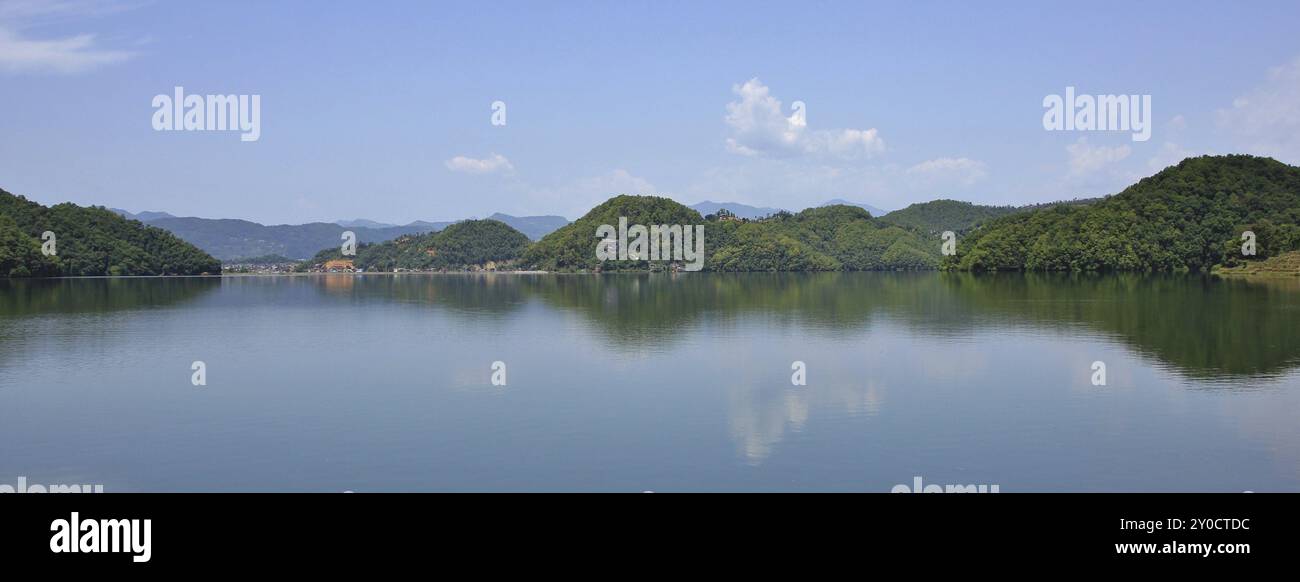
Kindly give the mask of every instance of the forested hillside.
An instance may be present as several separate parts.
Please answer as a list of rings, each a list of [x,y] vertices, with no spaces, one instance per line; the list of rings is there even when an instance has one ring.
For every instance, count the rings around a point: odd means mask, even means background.
[[[1019,208],[1012,206],[992,206],[978,205],[968,202],[944,199],[929,202],[913,204],[906,208],[889,213],[879,218],[884,222],[930,234],[937,234],[947,231],[961,234],[980,224],[996,218],[1017,212]]]
[[[705,225],[705,271],[820,271],[936,268],[939,261],[939,240],[927,241],[914,232],[873,219],[863,208],[842,205],[811,208],[795,214],[782,212],[763,220],[705,220],[698,212],[666,198],[623,195],[606,201],[573,223],[544,238],[530,249],[522,263],[544,270],[644,270],[652,267],[649,261],[599,261],[595,255],[597,227],[606,224],[617,227],[620,217],[626,217],[629,225]]]
[[[604,270],[645,270],[650,268],[649,261],[598,261],[595,252],[597,243],[596,232],[600,225],[618,226],[620,217],[626,217],[629,225],[658,225],[662,224],[693,225],[704,224],[704,218],[696,211],[667,198],[648,196],[621,195],[610,199],[599,205],[577,220],[547,235],[531,247],[523,258],[523,263],[538,269],[553,271],[593,270],[597,268]]]
[[[46,207],[0,189],[0,277],[123,275],[185,275],[222,272],[220,262],[204,252],[164,230],[126,219],[114,212],[102,208],[82,207],[69,203]],[[46,230],[55,234],[55,256],[41,254],[42,235]]]
[[[1300,169],[1271,159],[1244,155],[1193,157],[1138,182],[1118,194],[1083,207],[1064,205],[1001,217],[975,230],[958,244],[958,255],[945,261],[948,267],[973,270],[1172,271],[1207,271],[1216,265],[1235,265],[1247,260],[1259,260],[1300,247]],[[1257,254],[1251,258],[1241,255],[1242,235],[1246,230],[1256,233]]]

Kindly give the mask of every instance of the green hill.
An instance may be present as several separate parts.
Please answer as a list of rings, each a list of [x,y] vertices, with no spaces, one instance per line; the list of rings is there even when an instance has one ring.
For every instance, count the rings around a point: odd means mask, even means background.
[[[502,222],[495,220],[470,220],[453,224],[438,232],[403,236],[391,241],[375,244],[364,244],[358,247],[356,257],[343,257],[339,248],[325,249],[299,267],[305,270],[330,260],[347,258],[353,261],[355,267],[369,271],[392,271],[396,269],[429,271],[444,270],[458,270],[491,262],[507,265],[517,261],[529,247],[530,241],[527,236]]]
[[[579,219],[548,234],[530,248],[523,258],[523,263],[538,269],[553,271],[593,270],[599,267],[603,270],[645,270],[651,268],[648,261],[607,261],[602,264],[596,257],[596,230],[601,225],[618,226],[620,217],[627,217],[629,225],[658,225],[662,224],[695,225],[704,224],[704,219],[698,212],[665,197],[621,195],[610,199],[594,208]]]
[[[0,277],[128,275],[186,275],[221,272],[220,262],[192,245],[161,229],[148,226],[103,208],[82,207],[69,203],[46,207],[0,189]],[[54,232],[57,255],[48,257],[41,254],[42,232]]]
[[[928,242],[915,233],[871,217],[870,213],[858,206],[834,205],[807,209],[795,214],[783,213],[761,222],[719,222],[708,225],[706,240],[714,249],[706,268],[716,271],[848,271],[914,269],[933,269],[939,263],[939,240]]]
[[[981,223],[1016,212],[1018,208],[1011,206],[986,206],[960,201],[943,199],[929,202],[913,204],[903,209],[892,212],[880,217],[882,221],[923,233],[936,235],[946,231],[952,231],[958,234],[965,233]]]
[[[1106,199],[1084,206],[1061,205],[1002,217],[976,229],[958,244],[958,256],[944,261],[947,267],[974,270],[1158,271],[1207,271],[1216,265],[1242,264],[1241,234],[1249,229],[1257,234],[1257,260],[1300,247],[1300,169],[1271,159],[1242,155],[1191,157]]]
[[[523,264],[539,269],[555,271],[596,270],[643,270],[661,268],[663,264],[646,261],[600,261],[596,258],[597,228],[601,225],[618,226],[620,217],[626,217],[629,225],[705,225],[705,269],[715,271],[819,271],[935,268],[939,262],[939,240],[928,242],[915,233],[873,218],[867,211],[855,206],[840,205],[811,208],[796,214],[780,212],[764,220],[705,220],[698,212],[666,198],[622,195],[606,201],[576,221],[544,238],[532,247],[524,257]]]

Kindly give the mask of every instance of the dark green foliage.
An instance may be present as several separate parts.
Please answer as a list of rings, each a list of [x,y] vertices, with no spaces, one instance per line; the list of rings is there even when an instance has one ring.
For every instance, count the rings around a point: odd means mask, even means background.
[[[938,239],[928,245],[915,234],[872,218],[868,211],[856,206],[834,205],[807,209],[796,214],[781,214],[764,221],[740,224],[729,222],[709,223],[706,238],[711,245],[716,240],[718,246],[705,268],[717,271],[791,271],[932,269],[938,265]]]
[[[526,264],[542,270],[557,271],[593,270],[599,267],[603,270],[649,270],[649,261],[598,261],[595,252],[598,240],[595,233],[600,225],[619,226],[619,217],[627,217],[629,225],[704,225],[703,217],[696,211],[667,198],[648,196],[621,195],[610,199],[594,208],[581,218],[547,235],[530,248],[522,261]],[[707,239],[708,231],[706,227],[706,252],[710,249]]]
[[[42,254],[40,242],[24,233],[9,216],[0,215],[0,277],[25,277],[58,276],[59,266],[56,257],[47,257]]]
[[[833,271],[842,268],[838,261],[816,250],[787,233],[770,227],[764,223],[719,222],[706,226],[706,253],[712,232],[708,228],[713,227],[722,235],[715,238],[726,242],[705,262],[705,268],[715,271]]]
[[[967,202],[944,199],[910,205],[906,208],[892,212],[881,217],[882,221],[929,235],[936,235],[945,231],[952,231],[960,235],[984,222],[1019,211],[1015,206],[989,206],[977,205]]]
[[[221,272],[220,262],[164,230],[126,219],[111,211],[102,208],[78,206],[68,203],[45,207],[0,189],[0,255],[0,277],[15,276],[186,275]],[[46,257],[39,252],[44,231],[55,232],[57,257]]]
[[[1262,261],[1252,261],[1236,267],[1221,267],[1214,270],[1215,274],[1222,275],[1273,276],[1294,278],[1300,275],[1300,251],[1291,251],[1272,256]]]
[[[361,244],[355,257],[343,257],[339,248],[324,249],[300,266],[301,271],[334,259],[351,259],[356,267],[369,271],[392,271],[396,269],[428,271],[445,270],[459,270],[471,266],[480,266],[490,262],[507,263],[518,260],[531,244],[527,236],[502,222],[494,220],[472,220],[456,223],[436,233],[402,236],[392,241],[376,244]]]
[[[643,196],[618,196],[602,204],[577,221],[549,235],[531,248],[523,263],[544,270],[561,271],[586,270],[648,270],[662,264],[645,261],[598,261],[596,257],[597,229],[600,225],[618,226],[620,217],[626,217],[628,225],[705,225],[705,269],[713,271],[819,271],[935,268],[938,264],[939,240],[929,244],[912,232],[883,223],[858,206],[839,205],[811,208],[796,214],[781,212],[762,220],[722,220],[711,214],[707,220],[691,209],[666,198]]]
[[[271,254],[254,257],[238,258],[226,261],[223,263],[232,264],[267,265],[274,264],[293,263],[298,262],[281,255]]]
[[[1165,271],[1206,271],[1219,264],[1233,265],[1241,262],[1241,233],[1250,229],[1258,236],[1257,260],[1300,247],[1300,169],[1266,158],[1243,155],[1192,157],[1101,201],[1085,206],[1057,206],[999,218],[976,230],[958,244],[958,256],[944,261],[947,267],[976,270]]]

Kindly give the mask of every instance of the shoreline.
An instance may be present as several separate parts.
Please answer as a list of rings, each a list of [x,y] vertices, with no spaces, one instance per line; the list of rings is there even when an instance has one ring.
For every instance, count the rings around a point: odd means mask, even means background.
[[[108,279],[113,280],[165,279],[204,279],[298,277],[431,276],[532,276],[545,275],[570,276],[635,275],[678,275],[691,272],[672,272],[641,270],[626,270],[591,272],[529,270],[525,271],[476,271],[336,272],[283,272],[249,273],[239,272],[216,275],[118,275],[0,278],[0,281],[31,281]],[[1216,269],[1210,272],[1174,271],[1165,272],[1137,271],[1028,271],[1021,270],[983,271],[940,269],[911,269],[907,270],[799,271],[701,271],[696,274],[731,275],[758,274],[776,275],[787,274],[916,274],[926,273],[941,274],[969,274],[979,276],[1015,275],[1094,276],[1111,276],[1134,275],[1162,277],[1167,276],[1193,276],[1207,278],[1242,279],[1249,278],[1286,280],[1300,278],[1300,272],[1266,271],[1247,271]]]

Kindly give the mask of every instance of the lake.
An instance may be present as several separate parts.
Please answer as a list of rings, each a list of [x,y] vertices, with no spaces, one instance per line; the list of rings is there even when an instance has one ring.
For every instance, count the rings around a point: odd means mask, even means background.
[[[1298,491],[1300,482],[1300,282],[1293,280],[1223,280],[1198,276],[908,273],[690,274],[597,275],[336,275],[271,277],[0,280],[0,483],[103,484],[105,491],[889,491],[897,484],[996,484],[1002,491]],[[193,386],[193,363],[203,362],[207,385]],[[504,363],[505,385],[493,385],[494,362]],[[1094,362],[1105,363],[1105,385],[1094,385]],[[799,361],[807,385],[791,383]]]

